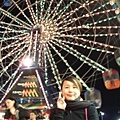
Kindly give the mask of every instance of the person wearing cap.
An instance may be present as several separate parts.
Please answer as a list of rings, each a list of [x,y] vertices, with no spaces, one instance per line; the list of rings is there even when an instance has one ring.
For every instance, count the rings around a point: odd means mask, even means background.
[[[5,105],[6,109],[4,117],[5,120],[28,120],[30,117],[29,111],[27,109],[23,108],[20,106],[18,104],[15,98],[11,97],[7,98],[5,100]]]

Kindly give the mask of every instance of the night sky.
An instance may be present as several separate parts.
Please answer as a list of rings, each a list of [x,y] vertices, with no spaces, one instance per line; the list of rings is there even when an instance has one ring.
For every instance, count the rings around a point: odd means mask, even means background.
[[[102,120],[118,120],[118,117],[120,120],[120,88],[109,90],[105,88],[107,87],[105,87],[103,79],[102,78],[96,82],[96,87],[99,91],[100,90],[102,98],[102,105],[100,109],[98,109],[106,114],[103,116],[105,118]],[[120,66],[117,65],[115,60],[111,62],[111,68],[112,68],[116,69],[120,74]]]

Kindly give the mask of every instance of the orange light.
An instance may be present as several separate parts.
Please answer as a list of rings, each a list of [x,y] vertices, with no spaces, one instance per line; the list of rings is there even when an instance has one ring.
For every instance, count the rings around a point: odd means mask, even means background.
[[[110,69],[110,70],[103,73],[103,76],[105,87],[110,90],[111,89],[116,89],[120,87],[120,81],[118,71],[114,70],[115,69]]]

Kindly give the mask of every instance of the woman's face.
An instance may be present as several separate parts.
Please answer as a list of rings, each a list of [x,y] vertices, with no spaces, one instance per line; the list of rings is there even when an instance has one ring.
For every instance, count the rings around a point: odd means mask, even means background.
[[[10,108],[14,107],[15,101],[13,100],[7,99],[5,102],[7,109],[11,109]]]
[[[65,80],[62,87],[62,94],[65,98],[67,100],[74,100],[80,96],[80,89],[76,87],[78,86],[74,85],[76,84],[69,81]]]

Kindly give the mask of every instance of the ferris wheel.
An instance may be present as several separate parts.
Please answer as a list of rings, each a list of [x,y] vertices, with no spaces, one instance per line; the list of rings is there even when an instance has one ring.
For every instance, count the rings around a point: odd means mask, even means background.
[[[0,7],[0,79],[0,90],[3,95],[10,86],[11,86],[18,75],[21,66],[20,65],[22,59],[28,57],[33,59],[42,70],[44,70],[45,74],[44,80],[46,85],[49,85],[56,84],[60,86],[61,79],[69,75],[73,75],[77,77],[82,83],[85,88],[89,89],[87,82],[93,81],[94,85],[98,75],[105,71],[108,71],[110,67],[110,63],[114,58],[114,52],[119,49],[118,39],[119,37],[119,32],[120,27],[117,20],[119,16],[115,14],[116,8],[112,7],[109,0],[102,1],[100,0],[11,0],[11,4],[9,7],[3,6]],[[53,78],[52,84],[51,83],[49,77]]]

